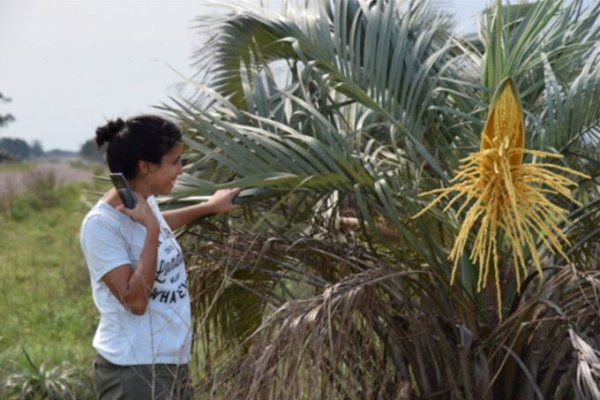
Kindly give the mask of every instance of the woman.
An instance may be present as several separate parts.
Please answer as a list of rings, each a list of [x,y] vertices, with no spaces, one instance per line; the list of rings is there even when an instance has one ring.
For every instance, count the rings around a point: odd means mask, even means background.
[[[238,190],[217,191],[207,202],[161,213],[154,196],[170,194],[177,176],[182,173],[182,151],[181,132],[175,124],[157,116],[146,115],[129,119],[112,121],[96,130],[96,143],[100,146],[108,142],[106,157],[110,171],[123,173],[135,195],[137,203],[133,209],[125,208],[115,189],[109,190],[87,214],[81,225],[80,240],[90,274],[93,298],[101,317],[93,342],[98,354],[94,365],[93,378],[100,399],[188,399],[192,397],[188,368],[192,335],[190,299],[186,283],[186,273],[181,249],[172,231],[202,216],[230,211],[239,208],[231,202]]]

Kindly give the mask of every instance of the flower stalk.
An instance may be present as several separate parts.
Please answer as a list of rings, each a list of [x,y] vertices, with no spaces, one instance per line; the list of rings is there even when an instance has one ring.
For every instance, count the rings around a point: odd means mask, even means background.
[[[570,192],[577,184],[563,174],[570,174],[587,179],[587,176],[572,169],[549,163],[523,163],[524,155],[530,155],[536,158],[563,158],[560,154],[524,149],[525,134],[523,114],[517,92],[512,80],[508,79],[500,84],[482,133],[480,151],[472,154],[462,160],[451,186],[426,192],[420,196],[436,194],[436,198],[412,218],[421,216],[445,198],[451,198],[443,210],[447,213],[458,200],[464,201],[458,210],[458,216],[465,215],[449,256],[454,263],[452,271],[451,284],[455,279],[459,260],[467,245],[471,232],[475,232],[469,259],[480,267],[476,290],[480,291],[486,286],[492,272],[498,299],[498,312],[501,317],[500,265],[503,243],[507,242],[510,247],[511,257],[518,290],[522,279],[528,272],[529,259],[538,272],[542,274],[542,264],[537,243],[542,242],[553,254],[560,254],[564,259],[569,260],[561,246],[569,241],[560,228],[560,223],[566,220],[567,211],[549,200],[548,195],[559,194],[579,205]]]

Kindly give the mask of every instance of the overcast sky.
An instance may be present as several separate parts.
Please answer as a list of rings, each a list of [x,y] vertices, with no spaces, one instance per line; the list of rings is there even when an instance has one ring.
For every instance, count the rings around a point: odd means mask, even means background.
[[[0,103],[0,114],[12,113],[17,120],[1,129],[0,136],[21,138],[30,143],[38,139],[46,151],[54,149],[78,151],[83,143],[94,136],[95,128],[106,120],[121,116],[127,117],[143,112],[154,112],[152,106],[167,101],[170,95],[177,95],[176,85],[183,80],[172,69],[185,76],[192,76],[191,60],[192,52],[202,44],[202,38],[192,29],[194,17],[214,10],[204,5],[209,0],[123,0],[119,1],[101,0],[69,1],[61,0],[0,0],[0,93],[13,99],[10,103]],[[474,27],[474,17],[490,0],[439,0],[451,11],[457,14],[462,31]]]

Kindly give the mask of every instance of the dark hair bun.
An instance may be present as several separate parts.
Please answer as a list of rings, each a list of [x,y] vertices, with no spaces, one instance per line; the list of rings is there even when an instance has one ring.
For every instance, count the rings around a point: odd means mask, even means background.
[[[104,143],[109,142],[125,127],[125,122],[121,118],[117,118],[119,119],[109,121],[106,125],[98,127],[96,130],[96,142],[99,147],[103,145]]]

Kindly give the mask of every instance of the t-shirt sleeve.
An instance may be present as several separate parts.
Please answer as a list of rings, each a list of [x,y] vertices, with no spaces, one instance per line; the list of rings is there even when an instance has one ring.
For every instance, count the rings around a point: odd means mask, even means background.
[[[82,227],[81,236],[81,242],[82,248],[92,279],[96,281],[100,281],[106,273],[117,267],[127,264],[131,264],[127,249],[127,245],[122,235],[120,235],[116,227],[112,226],[98,217],[93,217],[88,219]]]

